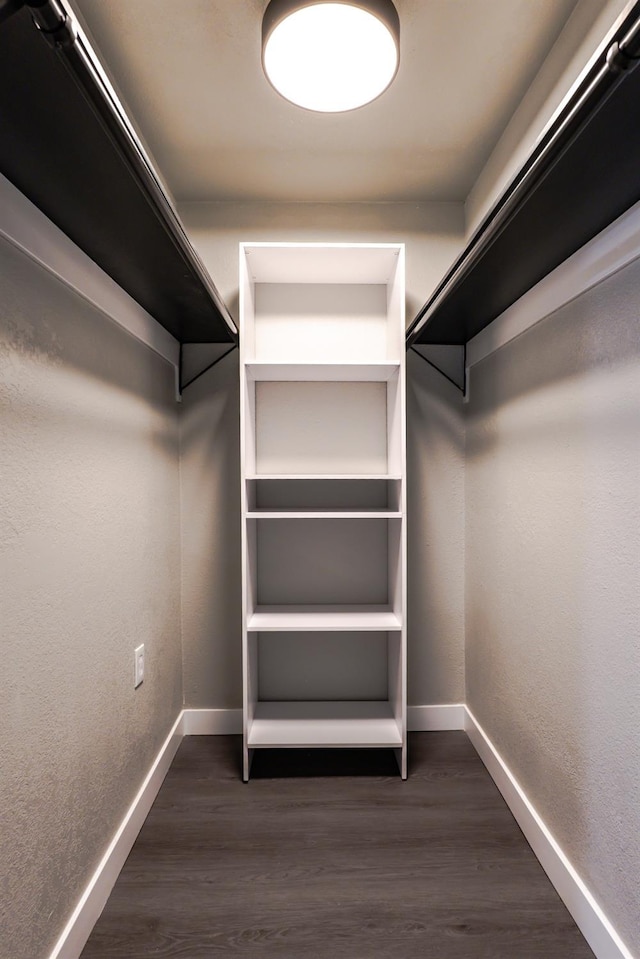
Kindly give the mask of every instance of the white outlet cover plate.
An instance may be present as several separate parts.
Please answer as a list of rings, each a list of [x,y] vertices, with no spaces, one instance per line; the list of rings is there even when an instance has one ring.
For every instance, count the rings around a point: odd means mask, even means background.
[[[144,666],[145,648],[143,643],[134,650],[134,688],[137,688],[143,682],[144,676]]]

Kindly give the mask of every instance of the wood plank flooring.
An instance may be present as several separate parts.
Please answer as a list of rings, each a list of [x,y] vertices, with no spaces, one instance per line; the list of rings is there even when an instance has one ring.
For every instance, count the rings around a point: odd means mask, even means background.
[[[405,784],[400,780],[391,751],[257,751],[249,784],[241,783],[239,737],[186,737],[106,906],[82,954],[82,959],[217,959],[513,959],[593,959],[593,955],[543,872],[464,732],[412,733],[409,742],[410,772]]]

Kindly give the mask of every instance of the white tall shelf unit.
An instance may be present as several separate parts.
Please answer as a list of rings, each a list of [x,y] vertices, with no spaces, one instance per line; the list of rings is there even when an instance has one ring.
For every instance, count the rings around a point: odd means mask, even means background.
[[[393,747],[403,780],[406,776],[406,569],[404,245],[400,244],[329,244],[241,243],[240,248],[240,322],[243,633],[243,779],[248,781],[254,748]]]

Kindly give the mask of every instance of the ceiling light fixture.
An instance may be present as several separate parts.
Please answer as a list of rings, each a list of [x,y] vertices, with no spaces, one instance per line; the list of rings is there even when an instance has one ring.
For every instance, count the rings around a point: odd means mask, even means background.
[[[262,36],[262,60],[265,73],[275,90],[292,103],[310,110],[327,113],[349,111],[370,102],[386,90],[396,75],[399,61],[399,18],[392,0],[367,0],[348,2],[333,2],[329,0],[271,0],[264,13]]]

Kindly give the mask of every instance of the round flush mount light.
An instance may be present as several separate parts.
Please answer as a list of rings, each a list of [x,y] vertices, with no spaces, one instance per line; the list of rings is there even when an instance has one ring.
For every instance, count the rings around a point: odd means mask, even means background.
[[[271,0],[264,13],[262,37],[262,61],[266,77],[279,94],[291,102],[309,110],[328,113],[352,110],[372,101],[385,91],[396,75],[399,61],[399,18],[392,0],[367,0],[348,2],[334,2],[330,0]]]

